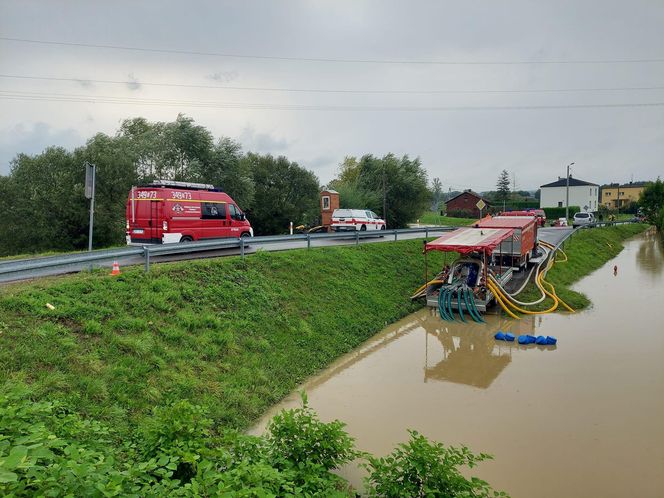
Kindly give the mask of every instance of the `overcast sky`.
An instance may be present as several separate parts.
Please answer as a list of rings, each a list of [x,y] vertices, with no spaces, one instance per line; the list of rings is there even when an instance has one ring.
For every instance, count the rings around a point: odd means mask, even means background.
[[[59,1],[0,0],[0,37],[28,40],[157,49],[165,51],[126,50],[0,40],[0,174],[8,174],[10,161],[18,152],[37,153],[49,145],[77,147],[97,132],[114,133],[123,119],[139,116],[158,121],[171,121],[181,111],[215,133],[240,140],[245,150],[284,155],[315,172],[323,184],[333,178],[345,155],[397,153],[420,157],[431,178],[440,177],[445,188],[493,189],[503,167],[515,175],[519,189],[532,189],[563,176],[567,164],[574,161],[573,176],[598,183],[650,179],[664,173],[664,1],[535,1],[469,2],[361,0],[299,1]],[[352,91],[359,92],[291,92],[206,88],[200,86]],[[5,76],[68,78],[79,82],[10,78]],[[214,56],[209,53],[260,56],[269,58]],[[644,106],[610,107],[619,104],[661,104]],[[204,52],[209,55],[165,52]],[[563,62],[506,64],[507,62]]]

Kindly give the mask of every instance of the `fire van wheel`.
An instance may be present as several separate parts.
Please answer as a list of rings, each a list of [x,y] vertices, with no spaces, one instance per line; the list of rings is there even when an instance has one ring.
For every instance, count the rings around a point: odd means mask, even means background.
[[[194,240],[190,237],[188,236],[184,236],[180,239],[180,243],[188,243],[193,241]]]
[[[360,229],[362,231],[366,231],[367,229],[366,225],[362,225]]]
[[[382,231],[386,230],[386,229],[385,225],[382,225],[380,229],[380,231]],[[380,237],[382,238],[385,236],[381,234]]]

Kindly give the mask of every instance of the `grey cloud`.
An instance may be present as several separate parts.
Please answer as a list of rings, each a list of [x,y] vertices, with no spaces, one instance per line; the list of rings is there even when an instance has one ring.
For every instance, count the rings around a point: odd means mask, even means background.
[[[127,88],[133,91],[140,89],[142,85],[140,83],[133,73],[129,73],[128,76],[128,81],[126,84]]]
[[[242,132],[239,138],[239,140],[245,150],[254,152],[278,154],[288,150],[290,143],[284,138],[278,138],[269,133],[262,132],[258,132],[252,127],[247,126]]]
[[[207,75],[206,78],[217,82],[224,83],[228,83],[235,80],[239,77],[239,73],[234,70],[230,71],[219,71],[212,74]]]
[[[32,154],[37,154],[50,146],[58,146],[70,149],[83,144],[85,140],[76,130],[70,128],[66,129],[55,129],[43,122],[35,123],[20,123],[2,131],[0,135],[0,175],[9,173],[11,160],[15,158],[19,153]]]

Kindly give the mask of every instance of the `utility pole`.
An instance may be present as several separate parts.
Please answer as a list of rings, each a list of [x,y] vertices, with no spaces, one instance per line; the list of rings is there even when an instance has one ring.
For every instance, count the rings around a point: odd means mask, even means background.
[[[387,210],[386,191],[386,173],[385,164],[383,164],[383,217],[386,223],[387,223],[387,213],[386,208]]]
[[[85,186],[85,197],[90,199],[89,229],[88,251],[92,251],[93,237],[94,208],[95,196],[96,165],[85,162],[86,171]]]
[[[570,171],[570,167],[576,163],[572,162],[567,166],[566,187],[566,219],[569,219],[569,187]]]

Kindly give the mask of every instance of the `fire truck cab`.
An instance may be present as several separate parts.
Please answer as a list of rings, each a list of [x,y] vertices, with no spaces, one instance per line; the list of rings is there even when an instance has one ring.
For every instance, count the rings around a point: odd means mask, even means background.
[[[245,215],[230,196],[211,185],[194,183],[162,180],[156,180],[148,185],[133,187],[129,194],[126,209],[126,243],[139,245],[176,243],[219,238],[236,238],[253,236],[253,230]]]

